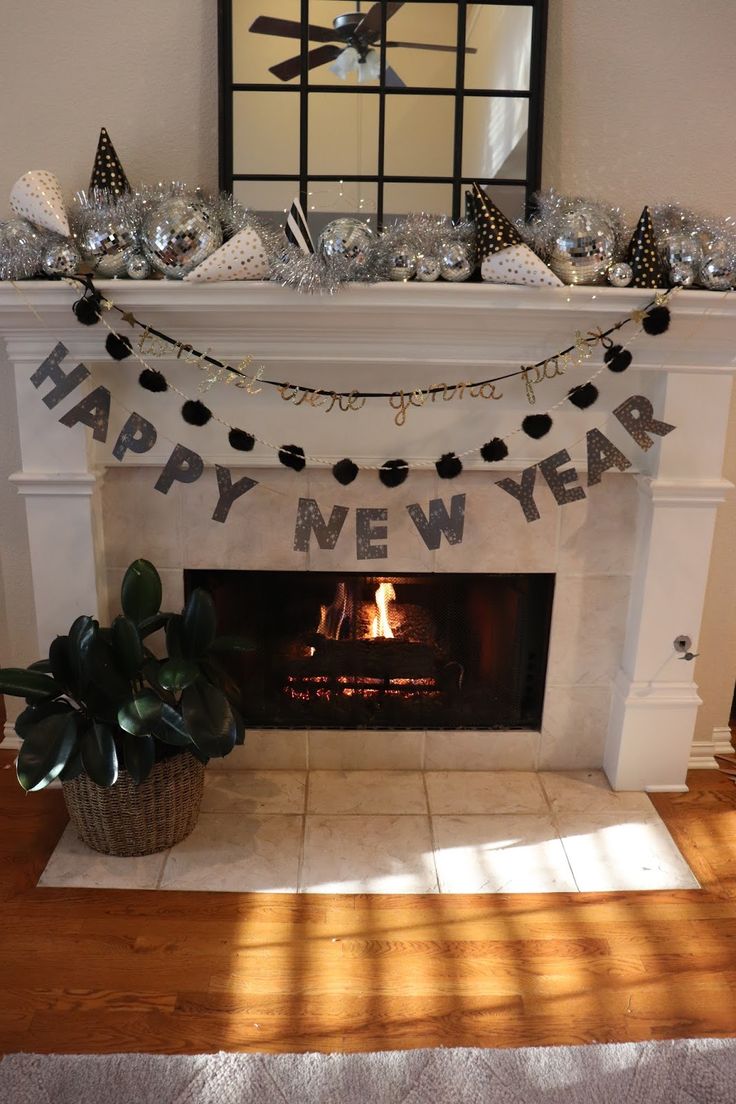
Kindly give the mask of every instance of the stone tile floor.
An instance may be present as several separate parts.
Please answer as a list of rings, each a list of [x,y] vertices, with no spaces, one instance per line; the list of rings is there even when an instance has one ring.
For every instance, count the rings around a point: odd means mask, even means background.
[[[369,893],[521,893],[632,890],[698,889],[698,884],[646,793],[613,793],[602,772],[362,771],[208,771],[201,817],[192,835],[170,851],[142,858],[125,859],[102,856],[86,848],[68,825],[40,879],[39,886],[252,892]]]

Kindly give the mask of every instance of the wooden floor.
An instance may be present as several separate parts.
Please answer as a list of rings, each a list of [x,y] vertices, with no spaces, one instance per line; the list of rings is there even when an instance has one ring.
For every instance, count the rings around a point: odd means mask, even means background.
[[[78,1052],[144,1051],[168,1053],[226,1050],[359,1050],[437,1046],[521,1046],[736,1034],[736,787],[714,772],[692,773],[689,794],[656,796],[655,803],[704,888],[680,892],[501,896],[310,896],[35,889],[35,883],[67,820],[60,791],[24,796],[14,780],[11,752],[0,752],[0,1051]]]

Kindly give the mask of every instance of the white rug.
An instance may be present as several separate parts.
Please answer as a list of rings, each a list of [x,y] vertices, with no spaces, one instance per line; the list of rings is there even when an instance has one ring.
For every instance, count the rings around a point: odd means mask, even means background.
[[[358,1055],[306,1055],[221,1054],[173,1057],[145,1055],[76,1056],[12,1055],[0,1061],[0,1100],[5,1104],[173,1104],[732,1104],[736,1098],[736,1040],[706,1039],[651,1043],[507,1050],[451,1049],[401,1051]]]

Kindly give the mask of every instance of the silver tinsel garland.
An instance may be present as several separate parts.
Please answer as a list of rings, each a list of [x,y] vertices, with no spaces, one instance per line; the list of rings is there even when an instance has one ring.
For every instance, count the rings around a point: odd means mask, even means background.
[[[25,219],[14,218],[0,223],[0,280],[17,280],[31,277],[42,271],[44,253],[53,240],[64,240],[48,232],[38,229]]]

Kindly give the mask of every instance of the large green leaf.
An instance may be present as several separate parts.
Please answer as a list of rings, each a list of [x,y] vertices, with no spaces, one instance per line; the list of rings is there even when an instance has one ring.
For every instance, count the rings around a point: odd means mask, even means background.
[[[111,704],[117,709],[130,695],[130,679],[119,666],[116,653],[110,641],[96,633],[83,652],[84,685],[82,689],[83,696],[93,690],[96,700],[104,699],[106,707]],[[105,715],[109,714],[109,709],[105,707]]]
[[[166,625],[166,645],[169,656],[173,658],[183,658],[183,619],[182,615],[176,614],[170,617]]]
[[[76,682],[77,686],[81,687],[85,681],[85,667],[86,659],[89,649],[96,638],[99,627],[98,622],[91,617],[83,615],[76,619],[70,628],[68,638],[68,655],[72,677]]]
[[[54,714],[48,716],[33,727],[28,733],[19,752],[16,767],[18,779],[23,789],[29,792],[42,789],[56,779],[64,769],[77,744],[77,729],[75,716],[71,713],[63,714]]]
[[[67,701],[48,701],[37,704],[27,706],[16,719],[14,728],[17,736],[23,741],[36,724],[53,714],[63,714],[72,712],[72,707]]]
[[[78,688],[78,681],[71,658],[69,636],[57,636],[52,642],[49,648],[49,660],[52,672],[57,681],[66,689],[76,692]]]
[[[241,746],[245,744],[245,724],[241,714],[233,705],[232,702],[230,703],[235,723],[236,731],[236,738],[235,743]]]
[[[158,682],[164,689],[178,692],[197,681],[201,674],[198,664],[194,661],[181,659],[169,659],[160,666],[157,673]]]
[[[63,688],[58,684],[54,678],[42,672],[20,668],[0,668],[0,693],[32,699],[42,700],[61,693]]]
[[[40,659],[28,665],[28,670],[39,671],[43,673],[50,674],[52,673],[50,661],[47,659]]]
[[[67,782],[72,781],[81,775],[84,771],[84,766],[82,760],[81,751],[78,739],[73,751],[72,751],[63,770],[59,776],[60,782]]]
[[[121,603],[124,614],[137,625],[157,614],[160,608],[162,595],[162,587],[160,578],[154,565],[144,559],[138,559],[127,568],[121,587]]]
[[[212,758],[224,757],[232,750],[236,742],[237,730],[236,722],[228,700],[220,689],[202,680],[184,690],[182,696],[182,715],[194,743],[206,755]]]
[[[92,780],[98,785],[105,788],[109,788],[117,781],[118,773],[118,763],[115,745],[115,731],[112,727],[95,720],[80,737],[80,745],[82,762],[85,770]]]
[[[154,727],[153,734],[162,742],[174,746],[191,746],[192,740],[184,720],[177,710],[165,703],[162,707],[160,720]]]
[[[151,691],[145,691],[124,704],[120,708],[117,715],[118,723],[124,731],[136,736],[149,735],[153,726],[161,716],[163,705],[159,698]]]
[[[182,651],[186,658],[195,660],[204,656],[214,642],[216,634],[216,615],[213,601],[210,595],[203,589],[197,587],[191,594],[187,602],[182,619]]]
[[[169,612],[159,612],[153,616],[146,618],[138,624],[140,638],[144,639],[166,625],[168,620],[173,614]]]
[[[143,660],[143,649],[137,628],[134,622],[123,615],[119,615],[112,623],[111,634],[113,651],[119,667],[128,679],[134,678],[140,670]]]
[[[135,736],[126,733],[123,744],[123,750],[125,767],[135,782],[139,784],[147,778],[153,767],[155,760],[155,742],[151,736]]]
[[[256,650],[256,643],[251,639],[243,636],[228,635],[216,637],[209,649],[215,652],[251,652]]]

